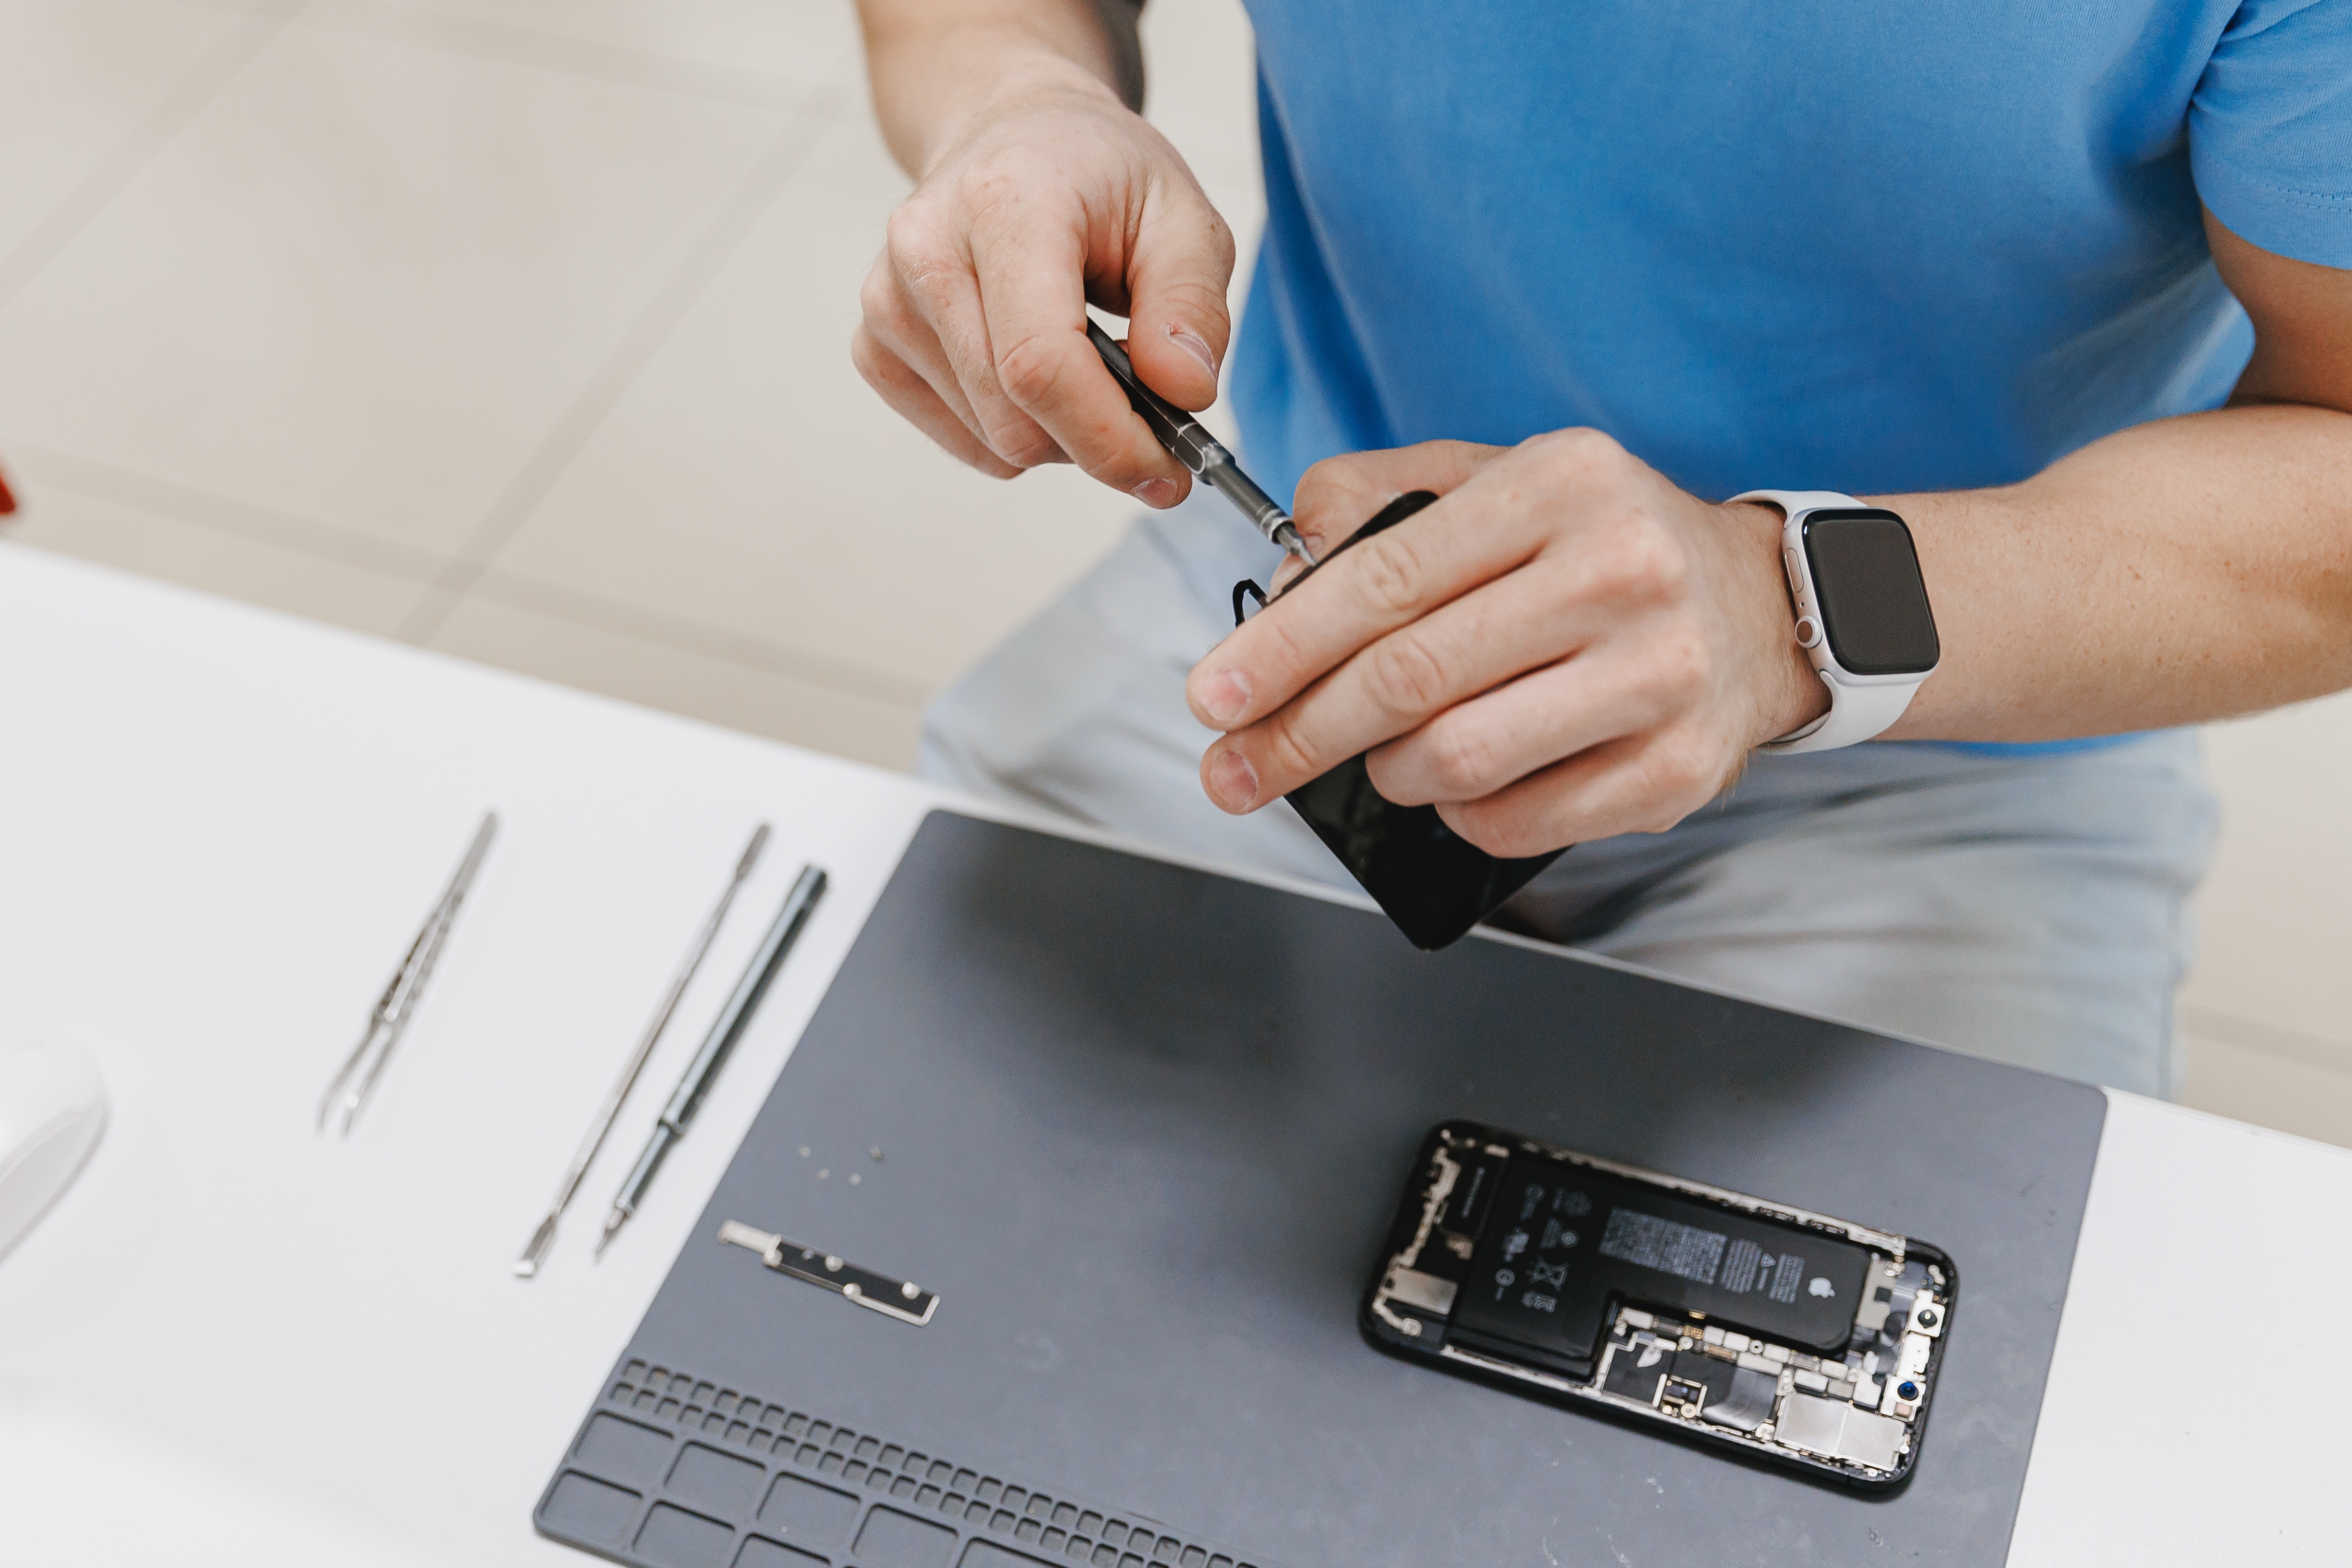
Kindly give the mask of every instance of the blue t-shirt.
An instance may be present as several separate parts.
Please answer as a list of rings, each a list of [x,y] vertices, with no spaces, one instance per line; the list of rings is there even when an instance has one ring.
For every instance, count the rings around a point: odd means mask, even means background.
[[[1268,219],[1234,360],[1233,394],[1250,464],[1276,496],[1323,455],[1448,436],[1505,444],[1552,428],[1594,425],[1697,495],[1718,498],[1754,486],[1887,493],[2013,483],[2116,429],[2223,403],[2251,350],[2251,326],[2215,273],[2200,227],[2200,201],[2254,245],[2302,260],[2352,268],[2352,0],[1525,0],[1465,5],[1387,0],[1249,0],[1258,41]]]
[[[1717,499],[1752,486],[1891,493],[2011,484],[2116,429],[2224,403],[2252,347],[2250,323],[2216,276],[2200,225],[2200,200],[2239,236],[2287,257],[2352,269],[2352,0],[1500,0],[1475,5],[1395,0],[1248,0],[1257,32],[1267,222],[1233,362],[1232,395],[1252,469],[1279,497],[1322,456],[1448,436],[1501,444],[1568,425],[1602,429],[1691,492]]]

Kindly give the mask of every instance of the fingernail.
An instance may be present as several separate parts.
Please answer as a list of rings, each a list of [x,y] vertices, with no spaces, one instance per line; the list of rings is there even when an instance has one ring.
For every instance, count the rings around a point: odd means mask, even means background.
[[[1175,504],[1178,498],[1178,488],[1174,481],[1164,478],[1151,478],[1134,486],[1130,493],[1148,506],[1163,509]]]
[[[1188,328],[1178,324],[1171,324],[1167,329],[1171,340],[1196,359],[1213,379],[1218,369],[1213,350],[1206,340]]]
[[[1211,791],[1221,805],[1230,810],[1244,810],[1255,801],[1258,787],[1258,778],[1254,767],[1239,751],[1228,749],[1217,756],[1209,767],[1209,781]]]
[[[1204,679],[1201,690],[1201,702],[1203,712],[1214,722],[1228,725],[1237,720],[1246,709],[1252,694],[1251,685],[1245,674],[1236,670],[1219,670]]]

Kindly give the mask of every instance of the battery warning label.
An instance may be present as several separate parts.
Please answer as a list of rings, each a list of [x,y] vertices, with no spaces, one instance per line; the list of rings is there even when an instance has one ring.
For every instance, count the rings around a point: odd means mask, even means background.
[[[1729,1294],[1744,1294],[1752,1290],[1765,1290],[1770,1300],[1786,1303],[1794,1301],[1804,1282],[1805,1260],[1798,1254],[1768,1252],[1748,1239],[1734,1239],[1725,1255],[1719,1286]],[[1827,1290],[1815,1290],[1814,1294],[1829,1294]]]
[[[1714,1284],[1727,1239],[1724,1235],[1619,1206],[1610,1214],[1599,1249],[1601,1255],[1707,1284]]]
[[[1803,1257],[1790,1252],[1769,1253],[1747,1238],[1733,1240],[1719,1233],[1621,1207],[1610,1215],[1599,1249],[1601,1255],[1740,1295],[1761,1290],[1774,1301],[1793,1302],[1805,1283]]]

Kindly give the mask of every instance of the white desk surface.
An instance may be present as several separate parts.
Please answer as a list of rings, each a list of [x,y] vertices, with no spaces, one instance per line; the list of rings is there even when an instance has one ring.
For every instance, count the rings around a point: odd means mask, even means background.
[[[0,1563],[454,1564],[585,1562],[533,1534],[530,1511],[603,1375],[623,1345],[925,810],[947,797],[911,779],[0,544],[0,1038],[78,1041],[101,1061],[113,1119],[81,1181],[0,1268]],[[2352,1155],[2316,1145],[2115,1093],[2011,1553],[2017,1564],[2342,1562],[2346,1430],[2327,1324],[2352,1292]],[[587,1246],[619,1173],[803,858],[827,865],[834,888],[650,1203],[596,1267]],[[755,821],[776,836],[535,1282],[508,1273],[592,1111]],[[315,1101],[488,806],[503,828],[397,1060],[348,1144],[312,1135]]]

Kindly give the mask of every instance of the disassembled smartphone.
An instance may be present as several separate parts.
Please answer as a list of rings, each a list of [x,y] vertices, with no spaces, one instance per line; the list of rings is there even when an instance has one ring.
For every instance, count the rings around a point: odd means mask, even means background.
[[[1407,1185],[1383,1260],[1364,1298],[1361,1326],[1376,1344],[1407,1357],[1562,1403],[1589,1402],[1861,1488],[1897,1486],[1916,1461],[1958,1283],[1952,1261],[1939,1250],[1906,1237],[1555,1147],[1466,1122],[1447,1122],[1429,1134]]]

